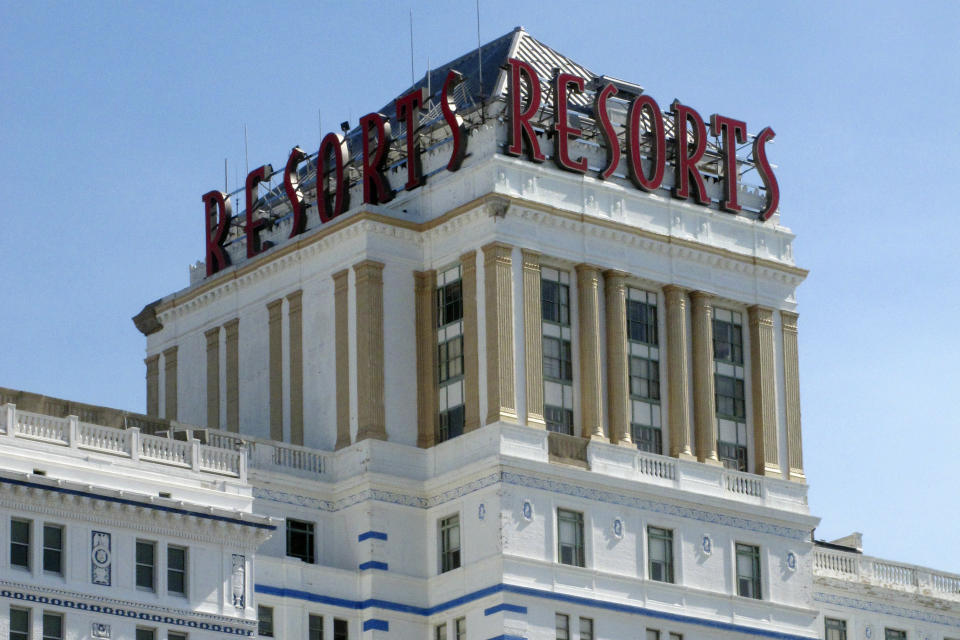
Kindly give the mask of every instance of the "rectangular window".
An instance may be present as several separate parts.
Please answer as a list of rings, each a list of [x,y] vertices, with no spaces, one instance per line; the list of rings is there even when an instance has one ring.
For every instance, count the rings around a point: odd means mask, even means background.
[[[443,442],[457,436],[462,435],[464,426],[464,406],[461,404],[440,413],[438,425],[437,442]]]
[[[187,591],[187,552],[186,548],[171,545],[167,547],[167,591],[174,594],[185,595]]]
[[[437,326],[442,327],[462,319],[462,285],[459,266],[439,274],[439,279],[444,282],[439,283],[436,291],[437,299]]]
[[[318,615],[314,615],[310,614],[308,618],[308,640],[323,640],[323,617]]]
[[[10,607],[10,623],[9,640],[29,640],[30,634],[31,621],[30,610],[20,608]]]
[[[156,630],[148,628],[137,628],[135,632],[135,640],[156,640]]]
[[[715,308],[713,312],[715,401],[718,426],[718,456],[726,467],[747,472],[747,437],[744,365],[743,359],[742,314],[731,310]]]
[[[455,620],[455,640],[466,640],[467,635],[466,628],[466,617],[462,617]]]
[[[549,279],[550,275],[556,274],[556,270],[544,269],[541,284],[542,320],[568,326],[570,325],[569,310],[569,276],[565,273],[561,273],[566,279],[559,277]]]
[[[825,618],[825,640],[846,640],[846,621],[837,619]]]
[[[21,567],[29,570],[31,553],[30,548],[31,526],[31,521],[15,519],[11,519],[11,538],[10,547],[11,565]]]
[[[333,629],[334,640],[349,640],[348,627],[348,621],[340,619],[335,619]]]
[[[737,592],[740,596],[757,599],[762,599],[760,572],[760,558],[758,546],[736,543],[736,552]]]
[[[646,640],[660,640],[660,630],[648,629],[646,631]]]
[[[437,444],[463,434],[465,412],[464,401],[464,355],[463,316],[461,267],[457,265],[438,272],[436,285],[438,326],[437,333],[437,403],[438,419],[436,425],[435,439]]]
[[[455,378],[460,378],[463,374],[463,335],[454,337],[438,346],[439,381],[441,384]]]
[[[459,515],[456,514],[440,520],[439,525],[440,548],[441,562],[441,573],[461,567],[460,544],[460,530]]]
[[[315,527],[314,523],[290,519],[286,519],[286,556],[297,558],[307,563],[315,564]]]
[[[906,640],[907,636],[906,631],[887,628],[885,628],[885,640]]]
[[[447,640],[447,628],[446,623],[442,623],[435,626],[434,631],[434,640]]]
[[[557,509],[558,525],[558,558],[560,563],[574,566],[585,567],[584,553],[584,526],[582,513],[561,509]]]
[[[629,365],[629,381],[631,408],[631,433],[633,442],[639,450],[660,454],[663,450],[661,426],[660,390],[660,368],[657,323],[657,294],[634,288],[627,288],[627,314]]]
[[[579,622],[580,640],[594,640],[594,626],[593,619],[590,618],[580,617]]]
[[[258,605],[257,610],[258,629],[257,632],[259,636],[268,637],[274,637],[273,608],[268,606]]]
[[[167,640],[188,640],[188,635],[184,633],[172,632],[168,632],[167,636]]]
[[[647,528],[648,538],[649,576],[651,580],[674,583],[673,554],[673,530],[665,529],[651,526]]]
[[[548,431],[574,435],[573,365],[572,332],[570,324],[570,273],[547,267],[541,267],[541,331],[544,417]]]
[[[152,542],[138,540],[136,543],[136,586],[142,589],[155,590],[155,552],[156,544]]]
[[[44,611],[43,615],[42,634],[42,640],[63,640],[64,636],[63,629],[63,615]]]
[[[45,524],[43,530],[43,571],[62,575],[63,571],[63,526]]]
[[[573,435],[573,414],[572,409],[564,409],[566,408],[550,405],[544,405],[544,416],[547,428],[550,431],[569,435]]]
[[[670,633],[669,634],[669,639],[672,640],[683,640],[683,636],[679,633],[672,632]]]
[[[572,362],[571,345],[569,341],[556,338],[544,337],[542,343],[543,365],[543,374],[545,378],[562,382],[572,382]]]
[[[556,640],[570,640],[569,617],[567,614],[555,613]]]
[[[629,340],[655,346],[658,345],[656,294],[631,289],[627,305],[627,327]]]

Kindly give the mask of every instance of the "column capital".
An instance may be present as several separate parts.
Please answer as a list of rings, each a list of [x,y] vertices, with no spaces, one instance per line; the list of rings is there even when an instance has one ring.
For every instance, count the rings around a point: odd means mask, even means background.
[[[486,244],[481,248],[487,262],[493,261],[502,262],[508,264],[512,264],[512,245],[497,241]]]
[[[166,349],[162,351],[165,361],[169,361],[171,360],[175,361],[177,357],[178,348],[177,344],[173,346]]]
[[[426,271],[414,271],[415,292],[430,291],[436,287],[436,270],[428,270]]]
[[[219,339],[220,327],[216,326],[205,331],[204,334],[207,339],[208,347],[214,339]]]
[[[348,279],[349,269],[343,269],[332,274],[332,278],[334,282],[335,291],[347,290],[348,284]]]
[[[363,279],[382,280],[382,274],[385,264],[378,261],[369,259],[356,263],[352,267],[358,279]]]
[[[688,294],[692,302],[712,308],[715,298],[714,294],[700,290],[691,290]]]
[[[755,323],[772,328],[773,326],[773,309],[759,305],[753,305],[747,308],[749,321],[751,324]]]
[[[788,332],[797,333],[798,329],[798,322],[799,314],[784,310],[780,310],[783,331]]]
[[[523,269],[528,270],[540,271],[540,262],[541,254],[538,252],[526,249],[521,249],[522,262]]]
[[[476,269],[476,250],[470,250],[460,255],[461,269]]]
[[[602,268],[590,263],[580,263],[574,266],[577,273],[593,277],[598,280],[602,272]]]
[[[292,292],[287,295],[286,298],[289,304],[291,313],[298,310],[302,307],[302,288]]]
[[[236,336],[238,332],[239,318],[235,318],[228,321],[223,325],[225,332],[227,336]]]
[[[267,311],[272,315],[280,313],[283,300],[282,298],[279,298],[266,303]]]
[[[158,363],[160,355],[159,354],[155,354],[144,358],[144,362],[148,367],[156,365]]]

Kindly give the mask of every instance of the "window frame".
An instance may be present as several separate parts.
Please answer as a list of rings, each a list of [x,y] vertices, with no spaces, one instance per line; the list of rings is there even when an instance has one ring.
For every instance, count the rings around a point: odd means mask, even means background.
[[[439,567],[439,575],[462,567],[462,529],[459,512],[458,512],[439,519],[437,527],[438,533]],[[456,547],[450,546],[451,540],[448,533],[456,528]]]
[[[847,625],[846,620],[843,619],[831,618],[824,616],[824,629],[825,631],[824,640],[846,640],[847,636]],[[831,631],[835,631],[838,635],[831,637]]]
[[[257,635],[264,637],[275,637],[274,616],[274,607],[269,605],[257,604]]]
[[[466,616],[462,616],[454,619],[454,640],[466,640],[467,635]]]
[[[60,524],[44,522],[43,526],[42,541],[42,569],[45,574],[63,576],[65,575],[65,547],[66,527]],[[48,546],[47,539],[47,535],[48,531],[56,531],[59,535],[59,547]],[[56,557],[58,568],[54,569],[48,568],[48,551],[51,557]]]
[[[295,558],[309,564],[316,564],[316,524],[311,521],[295,519],[296,518],[286,518],[285,523],[286,539],[285,556]],[[292,537],[297,535],[303,535],[306,539],[304,542],[306,549],[306,553],[301,555],[291,551],[291,541]],[[306,525],[301,529],[296,529],[300,525]]]
[[[760,546],[747,543],[735,542],[734,564],[734,568],[736,579],[736,592],[738,596],[758,600],[763,600],[763,590],[762,569],[760,553]],[[742,576],[740,572],[740,560],[741,556],[748,558],[751,563],[753,576]],[[741,589],[742,584],[741,579],[749,580],[753,594],[744,594]]]
[[[556,511],[557,523],[556,531],[557,539],[557,563],[565,565],[586,568],[586,560],[584,512],[558,507]],[[563,540],[563,529],[562,524],[566,522],[572,524],[574,528],[574,540],[572,544],[572,562],[564,562],[564,547],[571,547],[571,543]]]
[[[64,614],[47,610],[43,610],[42,615],[42,627],[41,636],[42,640],[64,640],[65,630],[65,618]],[[48,630],[48,620],[52,621],[56,620],[59,627],[58,632],[54,633],[54,629]]]
[[[189,637],[187,633],[180,632],[168,631],[167,634],[167,640],[188,640]]]
[[[157,542],[141,539],[137,539],[135,543],[135,561],[134,565],[135,571],[135,586],[137,589],[151,592],[157,592]],[[151,558],[152,562],[149,566],[151,574],[151,586],[140,585],[140,579],[139,570],[141,566],[146,567],[146,563],[141,563],[138,554],[140,545],[145,545],[151,547]]]
[[[22,570],[31,571],[33,566],[32,557],[32,530],[33,521],[28,519],[11,517],[10,522],[10,545],[9,549],[10,555],[10,563],[11,567],[16,567]],[[26,525],[26,542],[14,539],[14,524],[21,524]],[[26,564],[14,563],[15,548],[24,548]]]
[[[157,640],[157,629],[155,628],[141,627],[137,626],[135,630],[135,640]],[[147,637],[141,637],[141,633],[146,633],[151,634]]]
[[[555,634],[556,640],[570,640],[570,616],[567,614],[555,612]],[[561,627],[561,620],[563,624]]]
[[[908,635],[906,630],[899,629],[887,627],[884,627],[884,640],[907,640]]]
[[[166,594],[171,595],[187,597],[189,592],[188,577],[188,571],[189,555],[188,548],[183,546],[168,544],[166,547],[166,559],[167,563],[166,570],[166,576],[167,580],[166,589]],[[171,552],[176,552],[182,550],[183,558],[182,568],[171,567]],[[171,576],[181,574],[183,590],[181,591],[174,590],[171,585]]]
[[[308,613],[307,628],[307,640],[323,640],[324,636],[324,615],[318,614]],[[319,635],[315,637],[314,634],[315,631],[319,631]],[[316,627],[315,622],[320,625]]]
[[[579,616],[579,634],[580,640],[595,640],[595,625],[594,620],[595,619],[583,616]],[[589,626],[589,630],[585,630],[585,626]]]
[[[434,625],[434,640],[447,640],[447,626],[446,622],[442,622]]]
[[[32,609],[28,607],[9,606],[9,613],[10,623],[9,636],[10,640],[30,640],[32,629]],[[26,621],[26,625],[24,629],[14,629],[13,625],[14,617],[14,612],[25,615]]]
[[[647,553],[648,579],[659,582],[675,584],[674,530],[662,527],[651,525],[647,525]],[[659,542],[663,544],[665,558],[663,561],[663,579],[654,578],[654,570],[653,547],[655,542]]]
[[[333,640],[349,640],[349,621],[338,618],[334,618],[333,625]]]

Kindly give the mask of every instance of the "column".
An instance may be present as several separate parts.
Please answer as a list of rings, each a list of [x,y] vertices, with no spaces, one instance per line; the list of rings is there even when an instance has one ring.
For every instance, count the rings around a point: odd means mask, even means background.
[[[798,314],[786,311],[781,311],[784,369],[787,442],[787,451],[789,470],[789,480],[797,482],[805,482],[803,466],[800,401],[799,392],[798,340],[797,324]]]
[[[220,378],[219,361],[220,327],[218,326],[205,331],[206,345],[206,386],[207,416],[206,427],[213,429],[220,429]]]
[[[600,353],[602,348],[599,320],[600,284],[600,270],[592,265],[580,264],[576,266],[578,290],[579,335],[579,361],[581,412],[582,416],[581,429],[581,437],[602,440],[606,440],[603,428],[602,401],[602,378]]]
[[[523,315],[526,382],[525,386],[526,402],[526,415],[524,421],[528,426],[545,429],[546,425],[544,417],[543,396],[542,325],[540,253],[523,249],[522,253],[523,293]]]
[[[349,344],[348,325],[348,270],[344,269],[333,274],[334,288],[335,365],[337,432],[335,450],[351,445],[350,438]]]
[[[694,459],[691,445],[689,404],[690,396],[687,359],[686,289],[675,285],[668,285],[663,288],[666,302],[666,342],[668,395],[669,411],[670,455],[683,459]]]
[[[609,418],[609,433],[611,442],[632,447],[630,428],[630,409],[626,312],[627,289],[626,284],[627,273],[614,270],[603,271],[605,286],[607,355],[607,379]]]
[[[711,464],[720,465],[717,453],[717,429],[713,351],[712,318],[712,297],[707,292],[695,291],[690,294],[692,310],[694,411],[697,457],[699,461]]]
[[[435,445],[437,413],[438,415],[437,396],[438,373],[437,368],[437,343],[436,270],[414,271],[417,354],[417,384],[418,432],[417,443],[419,447],[426,448]]]
[[[774,339],[772,310],[759,306],[750,306],[748,310],[749,327],[751,340],[750,355],[754,445],[754,469],[757,474],[776,477],[782,477],[778,459],[777,420],[775,398]]]
[[[225,338],[226,394],[226,410],[227,430],[239,434],[239,350],[238,335],[239,319],[233,319],[224,324]]]
[[[476,251],[471,251],[461,255],[461,278],[463,313],[464,396],[465,413],[464,424],[464,433],[477,429],[480,425],[478,365],[479,358],[478,345],[477,286],[476,261]]]
[[[163,351],[165,376],[164,380],[165,386],[165,394],[164,417],[171,420],[177,420],[178,413],[177,373],[178,347],[174,346]]]
[[[153,355],[148,357],[144,360],[146,367],[146,392],[147,402],[146,411],[147,415],[159,417],[159,355]]]
[[[268,355],[269,377],[269,403],[270,439],[276,441],[283,441],[283,407],[282,388],[283,384],[282,367],[282,299],[277,299],[267,303],[268,317],[268,335],[269,351]]]
[[[302,317],[302,289],[288,295],[289,361],[290,407],[290,442],[297,445],[304,445],[303,387]]]
[[[487,368],[487,394],[488,402],[486,424],[501,421],[517,422],[514,379],[512,283],[511,273],[512,261],[510,245],[496,242],[483,246],[485,278],[485,313]]]
[[[383,263],[370,260],[365,260],[353,266],[355,275],[356,297],[356,318],[358,421],[357,441],[369,438],[386,440],[384,396],[384,345],[383,322]]]

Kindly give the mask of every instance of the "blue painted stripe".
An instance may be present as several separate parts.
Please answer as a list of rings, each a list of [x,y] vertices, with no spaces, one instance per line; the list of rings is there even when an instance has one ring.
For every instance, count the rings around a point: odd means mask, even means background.
[[[357,601],[330,597],[298,590],[255,584],[255,592],[282,597],[286,597],[355,609],[377,608],[423,616],[429,616],[498,593],[510,593],[602,609],[706,627],[779,640],[811,640],[807,637],[735,624],[658,611],[642,607],[571,595],[501,583],[487,587],[430,607],[422,607],[376,599]]]
[[[358,535],[358,543],[368,539],[375,539],[384,541],[388,540],[388,535],[384,532],[370,530],[362,533]]]
[[[507,634],[504,634],[491,638],[488,640],[526,640],[525,637]]]
[[[359,565],[359,569],[361,570],[376,569],[386,571],[388,570],[388,563],[377,561],[367,561]]]
[[[370,619],[363,622],[362,631],[374,630],[389,631],[389,625],[388,621],[379,619]]]
[[[245,526],[263,529],[276,530],[276,526],[206,513],[179,508],[160,505],[129,499],[103,495],[91,492],[51,486],[32,482],[18,480],[4,477],[0,477],[0,483],[5,483],[72,495],[121,504],[136,506],[144,508],[173,513],[211,520],[228,522]]]
[[[484,616],[489,616],[501,611],[505,611],[517,613],[525,615],[527,614],[527,607],[505,603],[501,603],[488,608],[484,612]]]

